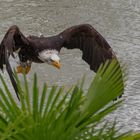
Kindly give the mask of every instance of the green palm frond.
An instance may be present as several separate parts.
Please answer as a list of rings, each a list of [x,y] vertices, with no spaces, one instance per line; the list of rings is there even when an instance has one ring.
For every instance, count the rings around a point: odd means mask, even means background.
[[[19,78],[15,72],[15,77],[17,82],[20,95],[21,102],[19,104],[13,99],[12,94],[9,90],[2,76],[0,76],[3,85],[5,90],[0,87],[0,140],[20,140],[24,139],[29,140],[73,140],[80,139],[84,140],[89,139],[101,139],[108,140],[109,138],[112,140],[123,136],[117,132],[114,122],[110,128],[110,123],[107,123],[99,129],[97,129],[102,119],[108,114],[114,110],[120,105],[122,101],[117,101],[115,102],[111,101],[120,96],[124,91],[124,70],[120,66],[117,61],[113,60],[112,62],[106,62],[106,64],[101,66],[91,84],[87,93],[84,92],[83,87],[83,81],[67,91],[62,87],[53,86],[50,91],[45,83],[42,89],[42,92],[39,91],[36,73],[34,76],[32,92],[31,94],[30,91],[29,85],[25,75],[24,76],[24,88],[21,84]],[[109,131],[106,133],[107,129]]]
[[[121,138],[121,140],[140,140],[140,133],[137,133],[132,135],[128,135],[125,137]]]

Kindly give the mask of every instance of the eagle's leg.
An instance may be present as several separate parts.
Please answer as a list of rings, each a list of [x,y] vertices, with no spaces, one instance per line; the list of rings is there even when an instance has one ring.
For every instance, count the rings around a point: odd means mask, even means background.
[[[31,62],[29,61],[27,62],[21,63],[19,64],[21,65],[17,66],[17,73],[23,73],[28,74],[31,68]]]

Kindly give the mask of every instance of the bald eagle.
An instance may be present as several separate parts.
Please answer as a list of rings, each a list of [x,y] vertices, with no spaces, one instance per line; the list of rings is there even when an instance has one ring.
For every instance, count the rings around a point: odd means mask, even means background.
[[[55,66],[56,68],[60,68],[60,57],[58,56],[60,51],[62,47],[69,49],[80,49],[82,52],[82,59],[88,63],[90,67],[90,69],[94,71],[96,73],[101,63],[103,63],[107,60],[109,59],[110,60],[116,57],[113,51],[108,43],[99,32],[96,31],[91,25],[87,24],[83,24],[81,25],[77,25],[66,29],[60,33],[56,35],[49,37],[39,36],[41,37],[35,36],[29,36],[25,37],[18,27],[18,26],[15,25],[10,27],[6,34],[5,35],[0,45],[0,68],[3,72],[4,65],[6,65],[6,68],[11,80],[13,86],[18,98],[18,91],[12,70],[8,59],[11,55],[14,59],[15,57],[14,53],[17,51],[20,62],[18,66],[17,67],[17,73],[21,73],[25,72],[27,74],[30,70],[32,62],[37,63],[46,63]]]

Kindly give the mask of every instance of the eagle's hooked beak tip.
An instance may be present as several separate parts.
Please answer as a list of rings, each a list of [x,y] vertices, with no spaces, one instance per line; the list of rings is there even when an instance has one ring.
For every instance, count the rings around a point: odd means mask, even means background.
[[[62,64],[58,61],[55,61],[52,63],[53,65],[54,66],[59,69],[60,69],[61,65]]]

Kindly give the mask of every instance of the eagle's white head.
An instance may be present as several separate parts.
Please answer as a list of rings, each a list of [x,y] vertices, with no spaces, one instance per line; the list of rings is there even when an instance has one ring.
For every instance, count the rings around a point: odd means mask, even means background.
[[[59,52],[56,50],[44,50],[40,52],[38,58],[45,63],[47,63],[56,67],[59,69],[61,65],[60,63],[60,59],[58,55]]]

